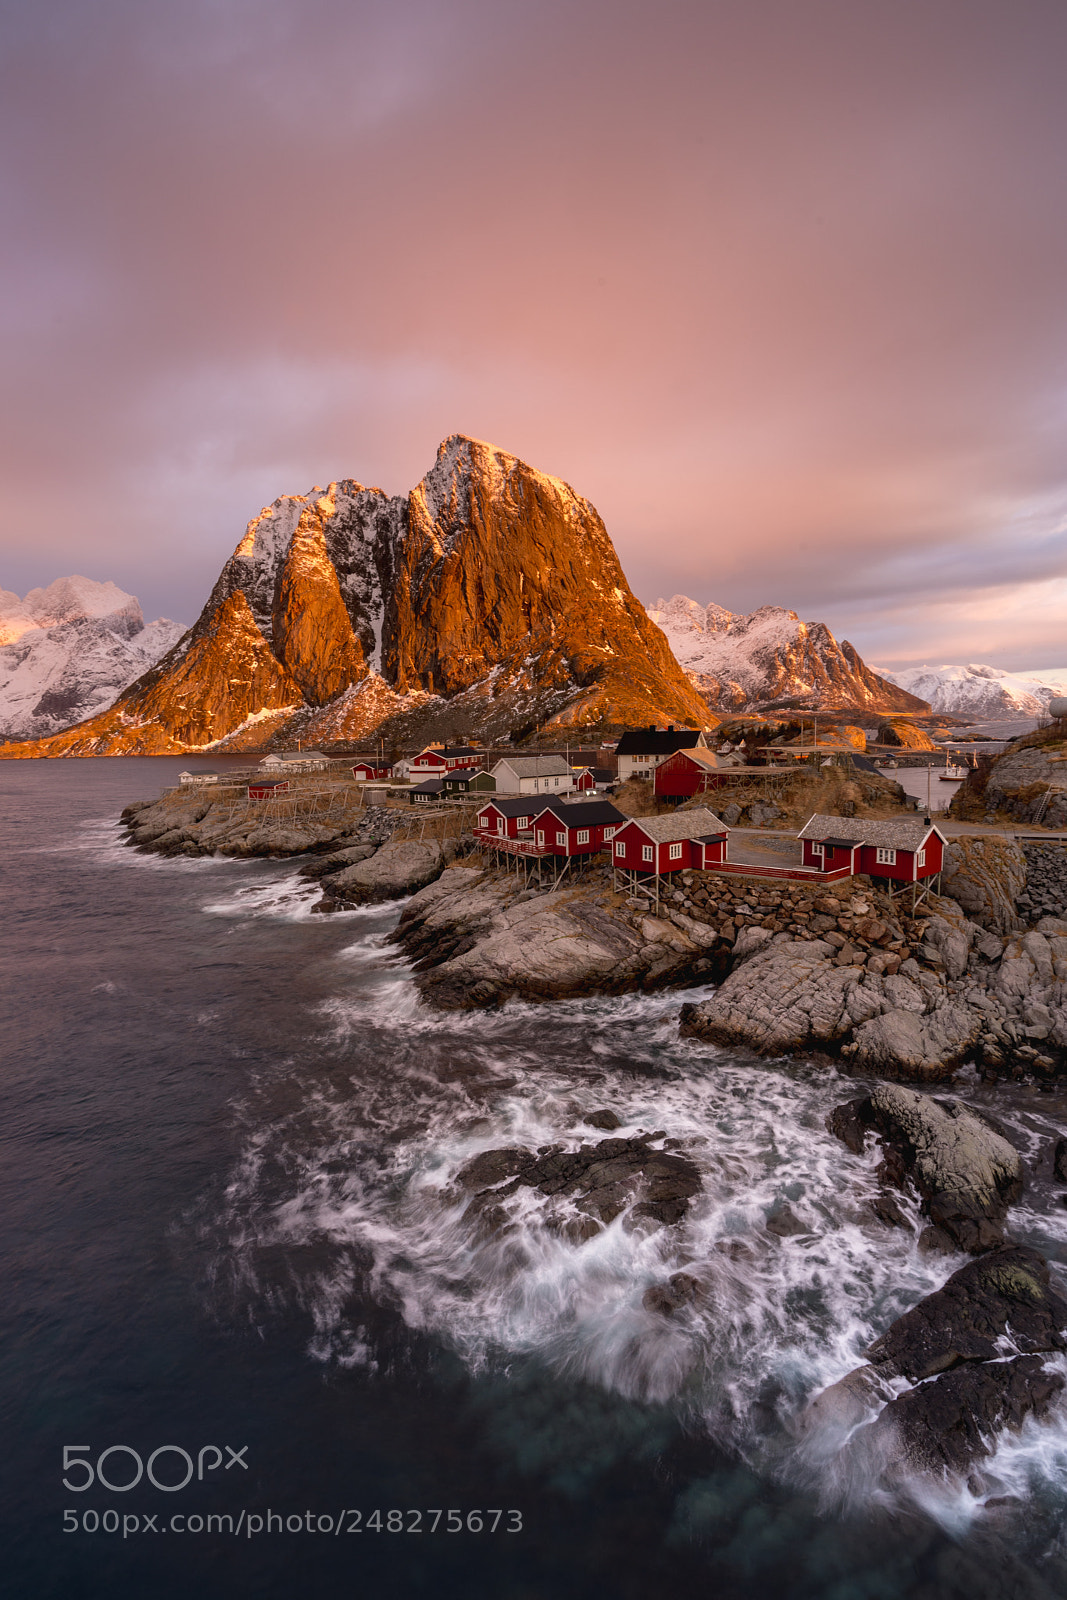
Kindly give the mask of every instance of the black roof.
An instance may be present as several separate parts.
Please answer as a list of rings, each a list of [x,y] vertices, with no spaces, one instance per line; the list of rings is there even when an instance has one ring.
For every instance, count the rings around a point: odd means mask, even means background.
[[[486,796],[485,805],[494,805],[500,814],[509,819],[520,816],[533,816],[544,809],[544,801],[542,797],[534,795],[519,796],[491,795]]]
[[[412,788],[408,793],[417,793],[421,794],[438,793],[442,792],[444,785],[444,780],[440,778],[434,778],[426,781]]]
[[[861,771],[877,773],[879,770],[875,763],[868,757],[857,753],[851,755],[851,762],[854,768]]]
[[[561,798],[550,798],[535,808],[537,815],[547,811],[569,827],[602,826],[625,822],[628,818],[613,804],[607,800],[594,801],[568,800]]]
[[[845,839],[841,838],[828,837],[820,841],[824,844],[836,848],[846,848],[853,849],[863,841]]]
[[[682,729],[665,731],[628,730],[621,736],[617,746],[617,755],[670,754],[678,750],[695,748],[701,736],[700,730]]]
[[[436,752],[444,756],[454,756],[479,755],[484,754],[483,750],[468,746],[460,746],[450,747],[446,746]]]

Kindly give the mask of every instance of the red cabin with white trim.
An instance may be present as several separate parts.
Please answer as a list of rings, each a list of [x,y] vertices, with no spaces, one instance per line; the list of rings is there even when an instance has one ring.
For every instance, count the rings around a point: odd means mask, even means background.
[[[521,797],[498,797],[488,801],[481,807],[476,815],[474,826],[475,838],[490,845],[495,838],[514,839],[532,829],[534,818],[545,806],[540,797],[530,795]]]
[[[945,838],[929,820],[910,817],[868,820],[814,814],[800,832],[804,865],[824,872],[847,866],[855,875],[859,873],[900,883],[917,882],[936,876],[943,869]]]
[[[631,818],[616,832],[613,842],[613,861],[616,868],[640,874],[665,874],[685,869],[703,870],[725,860],[729,831],[725,823],[706,807],[666,817]]]
[[[355,763],[352,769],[354,778],[358,781],[368,782],[389,779],[392,775],[392,764],[385,760],[377,758],[360,758]]]
[[[267,800],[288,792],[289,784],[287,780],[274,780],[272,781],[256,781],[248,785],[248,798],[256,800]]]
[[[568,801],[560,798],[542,806],[533,823],[535,845],[549,854],[564,857],[590,855],[611,847],[618,830],[627,820],[626,815],[609,801],[586,800]]]

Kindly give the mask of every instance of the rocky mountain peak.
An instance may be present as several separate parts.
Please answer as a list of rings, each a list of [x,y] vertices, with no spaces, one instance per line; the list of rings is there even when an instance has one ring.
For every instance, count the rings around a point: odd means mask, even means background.
[[[924,700],[870,671],[848,640],[839,643],[824,622],[803,622],[795,611],[777,605],[764,605],[747,614],[735,614],[715,604],[703,606],[685,596],[675,595],[669,601],[657,600],[648,615],[663,630],[680,664],[696,687],[704,693],[711,708],[718,711],[753,710],[783,700],[818,709],[928,710]]]
[[[300,496],[282,496],[251,520],[191,632],[108,713],[55,742],[47,753],[113,753],[191,748],[226,740],[228,748],[260,746],[266,741],[359,739],[385,725],[398,738],[416,715],[420,740],[442,731],[484,738],[521,737],[538,727],[578,728],[661,722],[713,725],[714,719],[630,589],[604,525],[594,508],[562,481],[485,442],[455,433],[441,444],[431,469],[409,495],[393,497],[345,478]]]

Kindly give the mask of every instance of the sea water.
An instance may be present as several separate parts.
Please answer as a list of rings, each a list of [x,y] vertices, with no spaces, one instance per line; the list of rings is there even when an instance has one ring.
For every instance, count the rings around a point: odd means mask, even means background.
[[[913,1232],[884,1228],[871,1214],[877,1154],[852,1155],[826,1131],[828,1110],[860,1089],[828,1066],[802,1061],[764,1062],[678,1037],[679,991],[442,1015],[425,1008],[390,937],[398,905],[321,916],[296,863],[163,859],[128,849],[116,821],[121,806],[172,781],[174,761],[7,762],[0,770],[4,820],[3,1408],[9,1576],[19,1596],[354,1595],[382,1586],[395,1595],[566,1597],[597,1593],[821,1597],[1057,1594],[1067,1593],[1067,1408],[1003,1441],[977,1482],[888,1485],[805,1417],[810,1397],[860,1364],[868,1343],[963,1261],[920,1255]],[[503,1146],[572,1147],[604,1137],[585,1119],[608,1108],[624,1136],[662,1132],[698,1164],[704,1185],[682,1225],[651,1230],[618,1218],[593,1238],[575,1242],[570,1200],[519,1187],[493,1231],[473,1226],[456,1175],[474,1154]],[[964,1078],[966,1097],[994,1105],[1034,1172],[1010,1232],[1048,1254],[1059,1288],[1067,1286],[1067,1219],[1046,1160],[1065,1113],[1059,1095],[986,1089]],[[701,1294],[669,1316],[645,1306],[645,1292],[681,1271],[700,1279]],[[781,1240],[764,1223],[786,1203],[804,1230]]]

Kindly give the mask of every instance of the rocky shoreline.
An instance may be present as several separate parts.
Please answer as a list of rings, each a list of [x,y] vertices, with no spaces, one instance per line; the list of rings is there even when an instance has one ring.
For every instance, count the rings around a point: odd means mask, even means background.
[[[986,1079],[1021,1078],[1048,1085],[1067,1072],[1067,859],[1051,845],[1025,849],[994,836],[957,839],[948,848],[942,896],[892,898],[865,878],[824,885],[683,871],[661,904],[615,892],[609,868],[587,868],[575,882],[535,888],[455,840],[392,838],[407,813],[373,807],[353,823],[261,824],[255,816],[232,817],[200,796],[179,803],[131,806],[123,814],[131,845],[169,855],[301,855],[302,876],[322,891],[315,911],[404,899],[393,940],[411,962],[422,998],[440,1010],[493,1008],[513,999],[540,1000],[704,984],[707,996],[680,1009],[682,1034],[763,1056],[827,1057],[848,1073],[882,1081],[831,1111],[826,1126],[855,1154],[876,1142],[881,1152],[873,1219],[884,1228],[915,1230],[919,1250],[974,1258],[888,1327],[865,1353],[867,1361],[812,1400],[803,1422],[813,1450],[838,1449],[864,1472],[901,1483],[910,1475],[965,1480],[976,1496],[988,1488],[982,1469],[1000,1432],[1046,1416],[1066,1383],[1049,1359],[1067,1350],[1067,1304],[1051,1286],[1048,1262],[1004,1231],[1027,1176],[1019,1153],[987,1113],[907,1086],[941,1082],[972,1061]],[[620,1121],[607,1106],[585,1120],[610,1136],[577,1144],[482,1151],[450,1180],[475,1239],[507,1232],[523,1191],[577,1247],[621,1218],[625,1228],[682,1228],[703,1183],[699,1166],[664,1130],[612,1138]],[[713,1303],[715,1270],[696,1261],[645,1291],[645,1311],[667,1319]],[[784,1249],[803,1242],[808,1227],[784,1201],[763,1224]],[[1067,1138],[1049,1152],[1056,1181],[1067,1186]],[[735,1238],[720,1244],[742,1271],[750,1248]]]

